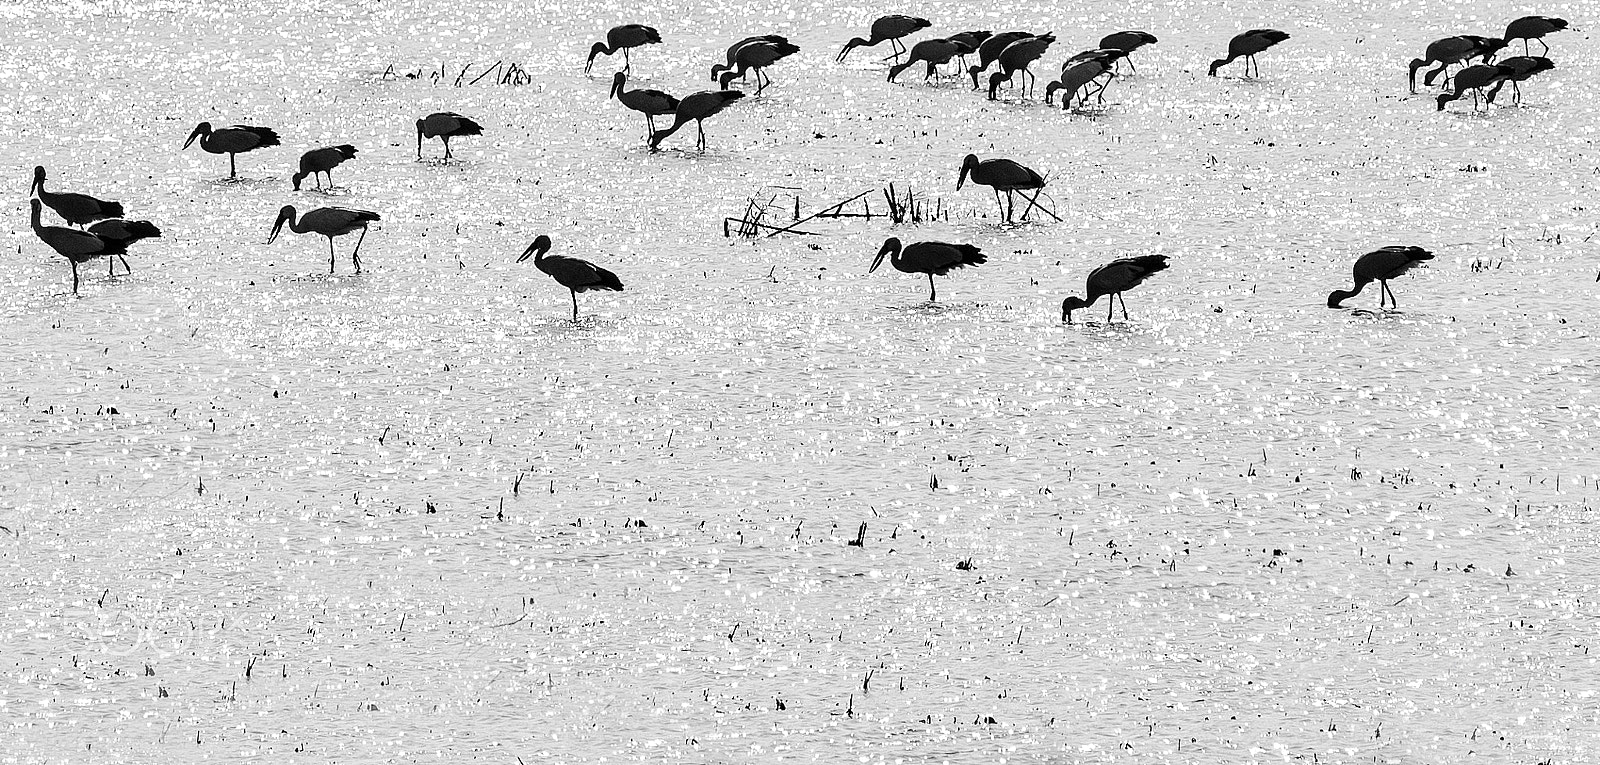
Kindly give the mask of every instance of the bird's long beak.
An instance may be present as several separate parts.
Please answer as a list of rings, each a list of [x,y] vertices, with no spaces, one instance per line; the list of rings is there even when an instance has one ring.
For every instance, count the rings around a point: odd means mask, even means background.
[[[969,173],[969,166],[963,165],[959,175],[956,190],[960,191]]]
[[[1063,303],[1062,310],[1062,322],[1069,324],[1071,323],[1071,308],[1065,303]]]
[[[182,148],[186,149],[202,134],[200,129],[197,127],[188,137]]]
[[[886,243],[877,254],[868,271],[869,274],[874,272],[882,264],[886,257],[891,252],[891,247]]]
[[[612,99],[616,98],[623,82],[622,78],[618,77],[613,79],[613,84],[608,95],[608,99]]]
[[[535,255],[541,255],[548,250],[548,246],[544,245],[542,241],[537,240],[529,246],[519,257],[516,262],[520,263]]]
[[[418,120],[416,124],[417,144],[417,157],[420,159],[422,155],[421,153],[423,137],[423,131],[424,127],[423,120]]]
[[[279,235],[283,226],[287,220],[288,216],[280,214],[273,226],[266,244],[272,244]]]

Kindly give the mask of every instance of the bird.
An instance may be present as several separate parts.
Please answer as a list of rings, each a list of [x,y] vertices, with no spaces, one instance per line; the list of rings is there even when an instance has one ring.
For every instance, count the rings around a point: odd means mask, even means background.
[[[272,129],[263,127],[240,125],[214,130],[209,122],[202,122],[194,128],[182,148],[186,149],[198,138],[203,151],[214,154],[228,154],[230,162],[230,179],[237,178],[235,159],[236,154],[251,151],[255,149],[280,145],[279,135]]]
[[[1250,68],[1252,64],[1256,66],[1256,75],[1259,76],[1259,66],[1255,59],[1255,55],[1290,38],[1289,34],[1275,29],[1252,29],[1236,35],[1229,42],[1227,58],[1213,61],[1208,72],[1209,76],[1215,76],[1219,68],[1241,57],[1246,58],[1245,76],[1249,77]]]
[[[666,129],[652,132],[648,145],[651,151],[658,150],[660,142],[674,133],[690,120],[696,121],[698,130],[697,148],[704,152],[706,142],[703,126],[703,119],[715,115],[727,106],[744,97],[744,93],[737,90],[727,90],[713,91],[708,90],[695,93],[682,99],[675,111],[674,123]]]
[[[590,73],[595,59],[599,54],[612,55],[619,50],[625,54],[625,66],[623,71],[631,73],[631,57],[630,52],[632,48],[648,44],[658,44],[663,41],[655,28],[640,24],[627,24],[614,27],[607,32],[606,41],[594,43],[589,53],[584,74]]]
[[[1497,94],[1506,82],[1511,82],[1513,89],[1513,105],[1521,102],[1519,82],[1525,81],[1534,75],[1556,68],[1554,62],[1545,57],[1513,56],[1501,60],[1498,65],[1512,69],[1515,73],[1498,81],[1486,94],[1486,101],[1492,104]]]
[[[281,210],[272,228],[267,244],[271,244],[278,236],[286,222],[293,233],[314,233],[322,235],[328,239],[330,254],[330,274],[335,272],[334,238],[358,230],[362,232],[352,253],[352,259],[356,273],[362,272],[358,253],[369,224],[382,219],[376,212],[335,207],[317,208],[296,219],[296,208],[286,204]]]
[[[1029,69],[1031,63],[1041,57],[1055,40],[1054,34],[1048,34],[1026,38],[1012,43],[1003,50],[997,60],[1000,70],[990,76],[988,96],[990,100],[995,100],[998,87],[1001,82],[1009,81],[1019,71],[1022,75],[1022,92],[1025,97],[1029,87],[1029,80],[1037,80]]]
[[[728,48],[726,54],[727,64],[714,64],[710,71],[710,80],[715,83],[722,72],[735,67],[738,50],[744,45],[761,42],[780,43],[785,43],[789,42],[785,36],[772,34],[747,37],[735,43]]]
[[[148,238],[158,238],[162,236],[161,230],[149,221],[130,221],[116,218],[99,221],[89,226],[86,230],[107,240],[120,243],[124,250],[135,242]],[[127,271],[131,274],[131,267],[120,253],[117,258],[121,261]],[[114,263],[108,258],[108,275],[114,276]]]
[[[1462,63],[1466,59],[1480,54],[1479,47],[1471,38],[1460,36],[1452,36],[1433,41],[1427,47],[1423,58],[1415,58],[1409,63],[1408,82],[1411,94],[1416,92],[1415,81],[1417,70],[1439,63],[1441,70],[1452,64]],[[1434,73],[1430,72],[1425,83],[1430,84]]]
[[[1455,63],[1464,66],[1470,63],[1473,58],[1478,58],[1486,65],[1506,45],[1505,41],[1497,38],[1474,35],[1458,35],[1453,46],[1465,46],[1457,59],[1427,73],[1423,80],[1424,84],[1431,86],[1438,75],[1446,74],[1442,87],[1449,87],[1452,78],[1448,74],[1449,63]],[[1430,43],[1428,56],[1432,57],[1433,45]],[[1433,44],[1445,42],[1440,39]]]
[[[917,31],[931,26],[931,22],[923,18],[896,14],[879,17],[871,25],[869,39],[854,37],[847,42],[836,58],[836,62],[842,62],[850,51],[859,46],[871,47],[889,40],[896,62],[901,52],[905,50],[899,39]]]
[[[31,213],[31,225],[38,238],[68,260],[72,268],[73,278],[73,294],[77,294],[79,283],[78,264],[98,257],[121,256],[126,254],[127,242],[114,240],[89,232],[60,226],[43,226],[41,222],[42,203],[38,198],[30,199]]]
[[[643,114],[647,121],[646,141],[655,130],[653,120],[655,116],[674,113],[679,105],[679,99],[662,91],[653,89],[637,89],[630,91],[624,89],[627,77],[626,73],[619,71],[614,76],[610,96],[616,99],[626,107]]]
[[[1459,99],[1468,89],[1474,93],[1474,111],[1478,111],[1479,95],[1483,88],[1493,85],[1515,75],[1516,71],[1510,67],[1492,64],[1478,64],[1461,69],[1454,77],[1454,92],[1439,95],[1437,99],[1437,111],[1443,111],[1447,103]]]
[[[1032,33],[1023,31],[1010,31],[989,36],[980,43],[977,50],[979,58],[979,63],[972,66],[967,70],[973,81],[973,91],[980,88],[979,75],[997,60],[1001,54],[1011,43],[1034,36]]]
[[[1103,65],[1103,69],[1081,85],[1085,90],[1080,103],[1086,102],[1088,96],[1087,85],[1095,83],[1095,79],[1101,74],[1106,75],[1106,81],[1098,83],[1099,87],[1094,91],[1094,95],[1103,103],[1103,91],[1116,75],[1116,66],[1119,61],[1127,58],[1129,54],[1123,50],[1115,48],[1101,48],[1083,51],[1070,57],[1062,64],[1063,84],[1067,78],[1068,70],[1085,63],[1096,62]],[[1050,99],[1047,92],[1047,104]],[[1086,73],[1094,68],[1087,68]],[[1082,71],[1077,75],[1082,77]]]
[[[992,32],[987,30],[976,30],[959,33],[946,38],[957,45],[958,49],[957,55],[959,62],[960,69],[965,70],[967,66],[965,57],[977,51],[982,42],[992,36]]]
[[[1536,40],[1540,42],[1544,53],[1548,54],[1548,46],[1542,39],[1546,34],[1567,29],[1569,25],[1566,20],[1554,17],[1533,15],[1519,18],[1509,23],[1505,32],[1504,41],[1508,45],[1512,40],[1519,39],[1524,40],[1525,56],[1531,53],[1528,46],[1528,40]]]
[[[303,154],[299,162],[299,172],[292,176],[293,190],[299,191],[303,180],[308,175],[313,177],[319,190],[322,188],[320,174],[326,174],[328,178],[329,188],[333,188],[331,177],[331,169],[354,157],[358,150],[351,145],[345,144],[336,146],[313,149]]]
[[[1147,32],[1136,30],[1128,30],[1107,35],[1100,40],[1098,47],[1102,49],[1118,49],[1130,54],[1145,45],[1158,43],[1158,39],[1153,35]],[[1127,57],[1131,72],[1136,73],[1131,57]]]
[[[437,112],[416,121],[417,137],[417,159],[422,159],[421,149],[423,138],[441,137],[445,149],[444,160],[448,161],[452,156],[449,144],[450,138],[458,136],[473,136],[482,135],[483,129],[481,125],[471,119],[452,112]]]
[[[735,53],[737,69],[728,69],[720,75],[719,86],[727,90],[728,83],[735,77],[743,77],[747,71],[753,70],[756,76],[757,86],[756,95],[760,94],[764,87],[771,82],[763,70],[767,67],[799,51],[799,46],[786,42],[781,43],[758,41],[741,46]]]
[[[1011,222],[1013,209],[1012,196],[1014,192],[1043,189],[1045,181],[1038,173],[1012,160],[999,158],[980,161],[976,155],[970,154],[964,158],[958,179],[958,192],[970,174],[973,183],[991,186],[995,194],[997,205],[1001,207],[1006,222]],[[1023,194],[1030,202],[1023,215],[1024,221],[1030,211],[1037,203],[1038,190],[1031,198]],[[1003,190],[1006,195],[1006,203],[1001,205],[1000,194]]]
[[[1053,92],[1059,89],[1067,92],[1063,97],[1063,109],[1069,109],[1074,96],[1084,89],[1083,101],[1090,95],[1085,89],[1102,74],[1113,74],[1113,65],[1102,59],[1090,59],[1064,65],[1060,79],[1047,85],[1045,101],[1051,103]]]
[[[930,289],[929,302],[936,301],[936,288],[933,278],[936,274],[942,276],[957,268],[983,264],[988,260],[978,247],[968,244],[955,244],[933,241],[919,242],[903,247],[900,239],[891,236],[884,243],[870,266],[868,273],[873,273],[882,263],[887,255],[895,269],[905,273],[927,273]]]
[[[1164,255],[1144,255],[1128,258],[1118,259],[1094,269],[1086,279],[1086,298],[1071,296],[1064,299],[1062,305],[1062,321],[1072,324],[1071,312],[1091,306],[1102,296],[1109,296],[1107,322],[1112,322],[1112,309],[1120,300],[1125,321],[1129,319],[1122,293],[1139,285],[1152,275],[1168,268],[1168,258]]]
[[[1389,302],[1390,309],[1398,307],[1387,281],[1403,274],[1420,263],[1434,258],[1434,254],[1424,248],[1413,246],[1387,246],[1361,256],[1355,263],[1353,269],[1354,289],[1349,291],[1335,290],[1329,295],[1327,304],[1329,308],[1342,308],[1341,302],[1360,293],[1365,286],[1376,280],[1380,283],[1380,310],[1384,307],[1385,297]]]
[[[578,316],[577,293],[593,290],[623,291],[624,287],[617,275],[610,271],[580,259],[562,256],[546,256],[552,245],[551,239],[546,235],[540,234],[515,262],[521,263],[533,255],[536,268],[554,278],[561,285],[568,288],[571,294],[573,310],[572,319],[576,323]]]
[[[962,47],[951,39],[931,39],[918,42],[910,50],[906,60],[891,67],[888,72],[888,81],[893,82],[895,77],[918,61],[926,62],[925,80],[929,79],[936,73],[938,65],[947,63],[959,53]]]
[[[68,223],[82,227],[94,221],[107,218],[120,218],[124,213],[123,207],[120,203],[101,200],[84,194],[50,192],[45,189],[46,169],[42,166],[36,166],[34,170],[34,180],[30,191]]]

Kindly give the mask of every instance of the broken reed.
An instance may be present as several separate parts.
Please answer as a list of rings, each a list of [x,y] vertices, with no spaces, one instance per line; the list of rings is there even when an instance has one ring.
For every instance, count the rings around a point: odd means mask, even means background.
[[[942,198],[936,198],[931,208],[926,197],[920,198],[909,188],[902,197],[892,184],[881,190],[888,207],[888,212],[874,212],[871,207],[871,190],[860,193],[805,216],[801,215],[802,203],[799,194],[795,195],[793,203],[792,224],[781,227],[764,222],[776,207],[776,195],[763,202],[755,197],[749,197],[744,213],[738,217],[725,217],[723,221],[724,237],[731,237],[736,233],[740,237],[753,238],[765,230],[768,237],[783,233],[817,235],[813,232],[799,230],[798,226],[815,219],[861,218],[870,222],[873,218],[889,218],[893,224],[915,224],[949,219],[949,210],[943,206]],[[860,211],[855,212],[853,206],[858,200],[861,204]]]
[[[517,63],[506,64],[502,58],[489,66],[469,82],[465,79],[477,62],[468,62],[454,77],[453,86],[474,85],[493,74],[492,84],[519,86],[533,83],[533,77]],[[450,70],[448,65],[441,63],[436,70],[429,71],[419,68],[414,72],[398,73],[392,63],[385,69],[380,79],[404,79],[415,80],[428,79],[433,84],[438,85],[450,79]]]

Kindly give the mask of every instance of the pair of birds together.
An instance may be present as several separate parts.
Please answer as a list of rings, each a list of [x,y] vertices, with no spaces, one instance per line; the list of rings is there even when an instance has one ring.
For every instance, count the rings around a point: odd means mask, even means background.
[[[628,108],[641,113],[647,122],[646,145],[652,151],[658,150],[659,144],[692,120],[698,125],[697,148],[704,151],[706,144],[703,121],[745,96],[742,91],[729,89],[728,84],[736,77],[742,78],[753,72],[755,76],[758,96],[771,81],[765,69],[798,52],[800,48],[781,35],[767,34],[747,37],[734,43],[726,50],[726,63],[712,65],[710,79],[718,84],[720,89],[697,92],[681,100],[665,92],[654,89],[626,89],[628,69],[615,72],[608,98],[614,98]],[[620,42],[626,40],[628,29],[646,30],[659,42],[652,28],[641,25],[627,25],[612,29],[607,38]],[[674,118],[673,124],[662,130],[656,130],[654,118],[671,114]],[[591,67],[594,55],[604,47],[596,42],[596,49],[591,51]],[[635,32],[642,39],[645,32]]]
[[[77,294],[80,281],[78,265],[102,257],[108,258],[108,276],[115,276],[115,263],[120,260],[129,274],[132,270],[125,258],[129,246],[142,239],[160,237],[163,233],[149,221],[132,221],[123,219],[124,207],[121,203],[102,200],[86,194],[51,192],[45,188],[47,174],[44,166],[36,166],[30,191],[31,227],[38,238],[68,260],[73,274],[73,293]],[[65,221],[80,228],[42,225],[42,206],[48,206]]]

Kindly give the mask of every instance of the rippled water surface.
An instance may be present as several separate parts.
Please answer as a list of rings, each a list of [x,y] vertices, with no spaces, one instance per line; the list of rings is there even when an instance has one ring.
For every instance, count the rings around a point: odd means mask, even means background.
[[[1596,333],[1596,48],[1587,30],[1549,37],[1557,69],[1525,85],[1526,105],[1479,114],[1405,93],[1404,63],[1446,33],[1494,34],[1524,12],[1560,15],[1587,29],[1592,4],[1314,2],[863,6],[837,3],[665,3],[646,8],[467,2],[115,2],[17,3],[3,10],[8,257],[0,294],[0,762],[1205,762],[1584,763],[1600,757],[1595,657]],[[960,83],[883,82],[880,46],[832,63],[839,45],[885,11],[927,15],[940,35],[967,29],[1055,30],[1040,78],[1109,31],[1143,27],[1161,38],[1088,114],[982,97]],[[774,86],[705,123],[711,150],[695,154],[692,131],[647,154],[638,116],[604,98],[617,58],[580,72],[596,32],[623,21],[655,24],[667,42],[634,55],[634,86],[692,93],[735,38],[785,32],[805,50],[771,71]],[[28,229],[26,189],[34,163],[49,166],[52,188],[116,199],[167,234],[134,246],[131,277],[89,263],[75,299],[66,265]],[[892,182],[951,212],[947,221],[895,227],[881,217],[813,221],[806,236],[724,239],[721,220],[760,199],[780,222]],[[953,187],[964,154],[1013,157],[1046,174],[1058,222],[999,226],[987,190]],[[1106,324],[1099,304],[1062,326],[1058,306],[1095,264],[1152,251],[1173,265],[1127,296],[1131,321]],[[357,277],[345,256],[328,276],[325,239],[291,234],[263,244],[278,207],[378,210]],[[1421,244],[1439,257],[1392,283],[1403,311],[1377,313],[1375,289],[1336,312],[1322,305],[1361,253],[1389,244]],[[990,261],[940,279],[937,305],[920,277],[866,266],[886,236],[977,243]],[[620,274],[627,291],[583,294],[577,324],[561,287],[516,257],[536,234]],[[274,126],[285,146],[239,156],[242,183],[219,182],[226,158],[178,148],[199,120]],[[416,162],[413,120],[440,109],[476,116],[487,135],[453,142],[459,163]],[[1294,38],[1260,57],[1261,80],[1203,75],[1231,34],[1250,27],[1281,27]],[[346,141],[360,148],[328,195],[288,188],[299,152]],[[522,65],[533,85],[463,84],[496,61]]]

